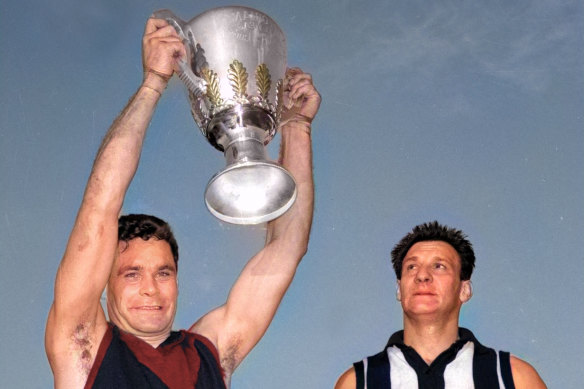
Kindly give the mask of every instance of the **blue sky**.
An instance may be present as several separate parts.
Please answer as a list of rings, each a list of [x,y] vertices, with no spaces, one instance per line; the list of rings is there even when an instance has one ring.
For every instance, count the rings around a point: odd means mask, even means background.
[[[575,373],[584,362],[583,250],[584,212],[584,59],[583,2],[574,1],[436,1],[255,1],[241,3],[266,12],[276,20],[287,36],[289,63],[311,73],[324,99],[313,129],[316,205],[310,248],[268,333],[234,375],[233,388],[328,388],[351,363],[380,350],[392,332],[401,328],[401,311],[395,299],[395,278],[389,264],[389,253],[396,241],[418,223],[436,219],[467,231],[477,254],[473,299],[464,307],[460,324],[473,330],[482,343],[514,353],[535,365],[549,387],[577,388],[580,381]],[[0,284],[3,333],[0,338],[0,387],[50,388],[52,378],[42,345],[45,319],[52,297],[54,276],[76,213],[96,150],[107,129],[141,81],[140,41],[146,18],[156,9],[169,8],[184,19],[229,2],[155,1],[32,2],[27,0],[3,5],[0,14],[0,183],[0,260],[4,269]],[[153,118],[138,171],[126,199],[124,211],[153,213],[167,219],[174,226],[181,250],[180,297],[176,328],[186,328],[201,315],[221,303],[245,262],[263,243],[263,227],[238,227],[219,223],[204,207],[203,190],[210,177],[224,166],[224,158],[204,140],[190,115],[185,89],[176,78],[171,82]],[[275,159],[278,137],[268,147]]]

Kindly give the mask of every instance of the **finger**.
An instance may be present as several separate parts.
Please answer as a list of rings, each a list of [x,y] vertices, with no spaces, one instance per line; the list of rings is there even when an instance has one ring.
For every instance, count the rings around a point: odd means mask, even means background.
[[[142,42],[144,48],[153,48],[158,46],[162,44],[177,44],[177,43],[182,45],[182,41],[178,35],[174,32],[172,27],[169,26],[164,28],[169,28],[171,29],[159,34],[160,30],[147,34],[143,38],[143,44]]]
[[[288,68],[285,75],[285,79],[288,81],[290,81],[299,77],[301,77],[304,75],[309,75],[308,73],[304,73],[301,69],[297,68]]]
[[[148,43],[153,44],[151,45],[162,44],[183,44],[183,40],[179,37],[173,36],[164,36],[162,37],[151,37],[147,38]]]
[[[179,37],[178,33],[174,28],[174,27],[170,25],[166,25],[154,31],[147,35],[154,37],[159,37],[172,36]]]
[[[292,76],[299,73],[303,73],[302,69],[301,69],[297,67],[291,67],[293,68],[288,68],[287,67],[286,72],[287,77],[288,75]]]
[[[285,90],[289,90],[291,80],[293,79],[300,74],[303,74],[302,70],[298,68],[287,68],[285,73],[284,82],[284,86]]]
[[[290,98],[294,100],[311,100],[318,97],[320,95],[316,89],[311,85],[305,85],[303,86],[298,88],[290,93]]]
[[[184,45],[182,39],[176,35],[153,36],[157,33],[155,33],[150,35],[143,38],[143,44],[145,48],[152,49],[159,47],[170,46],[177,48],[181,48],[184,49]]]
[[[312,77],[308,74],[303,73],[295,76],[286,83],[284,91],[289,93],[289,96],[293,97],[297,96],[297,92],[298,88],[306,84],[312,84]]]
[[[145,29],[145,34],[149,34],[154,32],[161,28],[162,28],[169,25],[164,19],[157,19],[152,17],[147,20],[147,21]]]
[[[293,84],[290,85],[289,92],[291,97],[297,97],[302,94],[308,92],[312,89],[316,91],[312,82],[312,78],[304,78],[296,80]]]
[[[306,73],[302,73],[294,75],[290,78],[289,83],[291,87],[300,83],[303,83],[307,81],[307,82],[312,83],[312,77],[310,74]]]

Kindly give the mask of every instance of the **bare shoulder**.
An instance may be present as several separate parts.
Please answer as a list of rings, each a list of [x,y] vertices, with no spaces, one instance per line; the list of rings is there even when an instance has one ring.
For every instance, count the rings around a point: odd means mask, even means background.
[[[337,389],[355,389],[356,387],[356,375],[354,367],[351,367],[342,374],[338,379],[336,383],[334,388]]]
[[[517,357],[511,355],[510,360],[514,384],[517,389],[534,389],[547,388],[545,384],[533,366]]]
[[[99,347],[107,329],[107,324],[105,317],[92,321],[82,321],[75,323],[71,323],[55,318],[54,307],[50,310],[45,336],[45,346],[47,355],[54,377],[54,388],[83,387],[94,363]]]

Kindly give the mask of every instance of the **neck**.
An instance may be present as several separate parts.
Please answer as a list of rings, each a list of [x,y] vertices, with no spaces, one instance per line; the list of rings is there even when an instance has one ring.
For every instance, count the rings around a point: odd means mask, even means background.
[[[432,363],[440,354],[451,346],[458,339],[458,320],[451,320],[443,322],[439,321],[427,321],[418,319],[414,319],[404,316],[404,343],[409,346],[415,349],[417,353],[421,356],[428,365]]]
[[[144,336],[137,334],[135,334],[135,336],[147,343],[151,345],[154,348],[156,348],[162,343],[170,336],[170,332],[167,333],[154,335],[148,335]]]
[[[111,317],[111,322],[116,326],[122,331],[132,335],[151,345],[155,349],[169,337],[171,332],[170,327],[169,329],[154,333],[143,332],[135,330],[124,322],[116,321],[114,317]]]

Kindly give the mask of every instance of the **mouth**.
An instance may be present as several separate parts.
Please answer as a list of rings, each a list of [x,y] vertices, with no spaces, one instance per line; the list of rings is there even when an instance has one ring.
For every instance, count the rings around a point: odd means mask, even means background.
[[[135,310],[150,311],[157,311],[162,310],[162,306],[156,305],[148,305],[146,306],[140,306],[134,307]]]

